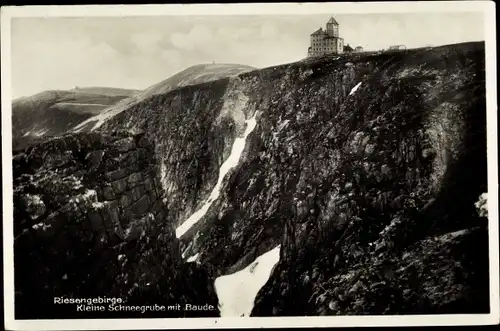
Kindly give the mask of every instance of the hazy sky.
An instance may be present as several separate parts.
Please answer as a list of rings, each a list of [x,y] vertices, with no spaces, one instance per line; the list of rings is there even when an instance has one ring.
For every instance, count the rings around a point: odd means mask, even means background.
[[[306,57],[310,34],[320,27],[324,27],[331,14],[322,15],[276,16],[176,16],[155,17],[17,18],[12,18],[12,90],[14,98],[33,94],[50,89],[69,89],[75,86],[99,86],[144,89],[192,65],[202,63],[238,63],[260,68],[299,60]],[[398,44],[414,47],[484,40],[483,13],[412,13],[408,14],[379,14],[333,15],[340,25],[339,31],[346,43],[355,46],[361,45],[366,49],[379,49]]]

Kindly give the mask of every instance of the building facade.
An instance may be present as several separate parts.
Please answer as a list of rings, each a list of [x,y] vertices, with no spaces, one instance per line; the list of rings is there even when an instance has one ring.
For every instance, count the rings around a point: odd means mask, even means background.
[[[339,25],[337,21],[332,17],[331,17],[326,25],[326,31],[321,28],[310,35],[310,46],[308,50],[308,57],[312,57],[325,55],[330,54],[339,54],[343,53],[344,47],[344,39],[339,37]]]
[[[352,53],[354,50],[348,43],[343,49],[344,53]]]

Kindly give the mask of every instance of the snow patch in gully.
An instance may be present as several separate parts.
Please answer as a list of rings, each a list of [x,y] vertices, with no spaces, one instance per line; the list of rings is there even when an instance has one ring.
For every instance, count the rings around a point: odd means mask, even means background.
[[[349,94],[349,96],[355,93],[360,86],[361,86],[362,82],[360,82],[355,86],[353,87]]]
[[[260,289],[268,280],[275,265],[279,261],[280,251],[280,245],[263,254],[256,259],[244,269],[229,275],[224,275],[216,278],[214,285],[219,302],[219,309],[222,317],[249,317],[253,308],[255,299]],[[246,144],[246,140],[248,136],[256,127],[256,118],[258,111],[256,111],[252,118],[245,120],[246,126],[243,136],[236,138],[233,144],[230,156],[224,162],[220,168],[218,180],[209,197],[200,209],[195,212],[183,223],[176,230],[176,235],[178,239],[184,234],[205,215],[214,201],[220,196],[223,180],[230,170],[237,166],[240,160],[241,156]],[[197,253],[187,259],[187,263],[198,263],[199,253]],[[239,102],[245,103],[246,99]]]
[[[245,146],[247,137],[254,129],[256,125],[256,118],[258,111],[256,111],[252,118],[245,121],[246,125],[245,131],[242,137],[236,138],[233,144],[230,156],[225,161],[220,168],[218,180],[209,197],[202,207],[194,213],[183,223],[176,229],[176,236],[179,238],[203,217],[209,209],[213,202],[219,197],[222,186],[223,179],[230,170],[238,165],[240,159]]]
[[[84,126],[91,122],[96,122],[91,129],[92,132],[97,129],[105,123],[109,118],[113,117],[126,109],[126,106],[130,106],[131,104],[124,105],[119,103],[105,110],[100,114],[94,116],[87,119],[73,128],[73,132],[78,132],[82,130]],[[123,100],[131,101],[127,99]]]
[[[268,280],[275,265],[279,260],[280,252],[280,245],[261,255],[244,269],[234,273],[217,277],[214,284],[219,303],[219,309],[222,317],[249,317],[253,308],[255,299],[260,289]],[[213,202],[219,198],[222,188],[223,180],[230,171],[237,166],[246,145],[247,136],[256,128],[256,118],[258,111],[256,111],[252,118],[245,120],[246,127],[242,136],[235,139],[229,156],[220,167],[217,182],[204,204],[176,229],[176,237],[180,238],[207,213]],[[244,119],[243,109],[249,99],[243,94],[231,89],[232,94],[226,95],[224,108],[219,117],[231,116],[237,125],[241,125]],[[199,263],[199,252],[187,258],[187,263]],[[184,260],[186,257],[187,248],[183,255]]]
[[[280,245],[261,255],[252,263],[242,270],[229,275],[218,277],[215,281],[215,288],[219,301],[219,308],[221,317],[249,317],[253,308],[255,299],[259,291],[265,284],[268,280],[274,267],[279,260],[280,254]]]
[[[187,259],[187,262],[197,262],[198,256],[199,258],[199,253],[196,254],[192,256]]]

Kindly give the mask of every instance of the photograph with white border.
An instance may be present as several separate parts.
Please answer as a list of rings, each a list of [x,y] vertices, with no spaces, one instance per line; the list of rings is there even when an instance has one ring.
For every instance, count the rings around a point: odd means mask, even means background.
[[[488,1],[403,2],[131,5],[11,6],[1,7],[1,63],[4,286],[5,328],[11,330],[79,330],[363,326],[489,325],[499,323],[499,270],[495,2]]]

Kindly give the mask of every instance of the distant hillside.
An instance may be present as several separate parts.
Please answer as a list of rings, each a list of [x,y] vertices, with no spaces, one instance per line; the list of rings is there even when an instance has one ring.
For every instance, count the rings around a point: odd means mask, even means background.
[[[116,88],[102,87],[77,87],[71,90],[72,92],[77,91],[81,93],[87,93],[104,95],[109,96],[131,96],[137,93],[141,92],[141,90],[129,89]]]
[[[113,88],[93,87],[86,88],[78,88],[66,91],[64,90],[52,90],[39,93],[32,96],[19,98],[13,101],[12,106],[12,117],[13,149],[24,147],[28,142],[45,135],[51,136],[63,134],[76,125],[90,117],[97,115],[104,109],[138,92],[139,91]]]
[[[198,84],[219,79],[230,76],[235,76],[245,72],[257,69],[249,66],[234,64],[200,64],[188,68],[180,72],[161,82],[154,85],[143,91],[140,95],[140,97],[145,98],[154,95],[166,93],[179,87]]]
[[[232,77],[247,72],[255,70],[256,68],[244,65],[234,64],[200,64],[188,68],[152,86],[147,89],[128,98],[100,112],[97,116],[88,119],[84,122],[80,123],[75,129],[76,132],[91,130],[100,126],[107,119],[154,95],[163,94],[181,87],[209,82],[228,77]]]

